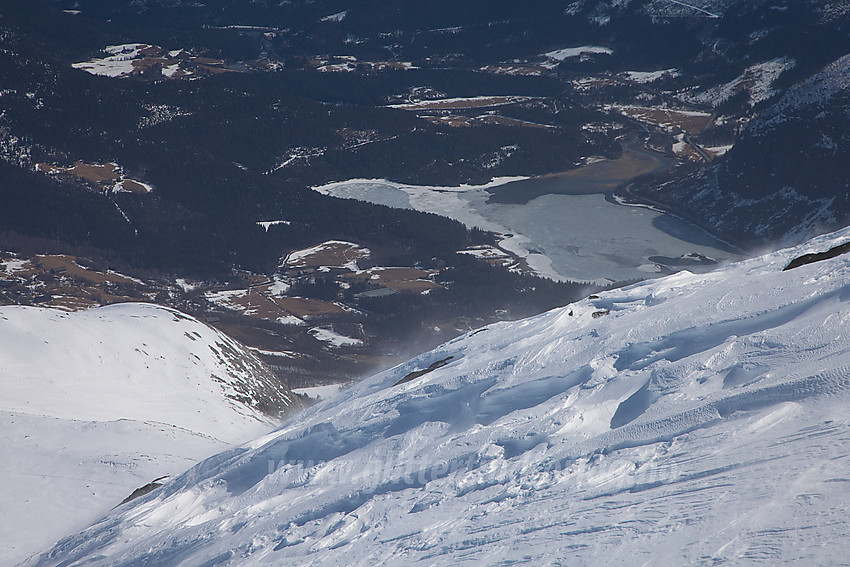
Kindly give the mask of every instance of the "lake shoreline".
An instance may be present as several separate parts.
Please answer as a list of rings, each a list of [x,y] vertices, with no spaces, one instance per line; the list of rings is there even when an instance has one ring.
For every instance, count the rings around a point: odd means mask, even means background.
[[[417,186],[377,179],[355,179],[312,188],[320,193],[437,214],[496,234],[500,248],[524,261],[531,272],[556,281],[620,282],[644,279],[678,271],[684,266],[667,266],[649,258],[676,258],[695,255],[716,259],[721,264],[746,258],[740,247],[725,240],[665,206],[621,196],[630,187],[635,174],[667,169],[673,162],[669,156],[638,146],[642,141],[634,138],[625,148],[625,155],[615,160],[601,160],[573,171],[529,178],[501,178],[484,185],[448,187]],[[521,203],[494,201],[493,196],[502,186],[522,189]],[[563,180],[576,177],[586,184],[578,187]],[[702,271],[710,266],[687,266]]]
[[[645,208],[656,212],[675,217],[707,233],[738,255],[748,256],[754,252],[744,245],[736,242],[734,238],[718,231],[713,227],[697,220],[677,209],[666,204],[636,194],[631,191],[631,182],[621,186],[605,195],[606,200],[614,204],[631,207]]]

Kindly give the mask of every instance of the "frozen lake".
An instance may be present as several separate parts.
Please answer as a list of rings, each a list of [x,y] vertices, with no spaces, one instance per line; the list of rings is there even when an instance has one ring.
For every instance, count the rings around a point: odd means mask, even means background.
[[[673,258],[696,253],[715,259],[720,263],[742,259],[740,254],[705,231],[674,216],[646,208],[621,205],[607,200],[604,194],[542,194],[524,202],[496,202],[491,198],[495,188],[510,183],[516,184],[521,178],[503,178],[481,186],[437,187],[407,185],[384,180],[349,180],[313,188],[323,194],[439,214],[459,221],[470,227],[476,227],[502,234],[501,247],[525,258],[536,272],[551,279],[603,282],[631,280],[662,273],[663,268],[649,258],[660,256]],[[533,179],[522,179],[522,184],[533,194],[540,192]],[[540,178],[540,183],[551,187],[552,177]],[[692,271],[700,267],[687,267]]]

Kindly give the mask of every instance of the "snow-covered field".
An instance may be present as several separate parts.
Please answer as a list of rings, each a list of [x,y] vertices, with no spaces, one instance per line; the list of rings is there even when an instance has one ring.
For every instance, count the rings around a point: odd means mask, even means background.
[[[632,81],[641,84],[647,84],[655,82],[664,77],[676,77],[681,75],[681,72],[677,69],[672,68],[656,71],[626,71],[622,74]]]
[[[739,259],[703,231],[676,218],[650,209],[624,206],[606,201],[603,195],[543,195],[524,204],[487,203],[490,196],[486,189],[527,178],[507,177],[495,179],[486,185],[447,187],[415,186],[384,180],[356,179],[313,187],[320,193],[338,197],[355,199],[397,208],[406,208],[433,213],[456,220],[469,227],[476,227],[503,235],[500,247],[524,259],[537,274],[555,280],[593,281],[601,284],[645,278],[656,266],[647,259],[651,256],[675,257],[695,252],[722,260]]]
[[[549,68],[555,68],[562,61],[569,58],[603,54],[610,55],[614,53],[610,48],[597,46],[581,46],[579,47],[565,48],[544,53],[541,55],[549,60],[543,66]]]
[[[203,458],[268,431],[278,423],[256,410],[252,400],[286,400],[290,395],[252,354],[228,337],[175,310],[147,304],[120,304],[72,313],[32,307],[0,307],[0,455],[0,503],[0,564],[11,564],[41,550],[74,530],[82,529],[114,507],[137,488],[163,475],[176,475]]]
[[[319,327],[315,327],[310,329],[308,332],[316,339],[327,343],[333,348],[338,348],[348,346],[359,346],[363,344],[363,340],[345,336],[335,332],[332,329]]]
[[[275,432],[203,462],[160,489],[112,513],[87,530],[66,539],[28,566],[231,565],[665,565],[841,565],[850,557],[847,529],[850,498],[850,255],[782,271],[791,259],[805,253],[821,252],[850,240],[850,229],[700,276],[686,272],[608,292],[523,321],[490,325],[371,378],[293,418]]]
[[[140,56],[143,49],[150,47],[149,45],[138,43],[127,44],[108,46],[103,50],[110,54],[105,57],[84,62],[74,63],[72,67],[83,70],[95,75],[102,75],[110,77],[121,77],[128,76],[135,71],[134,62]]]

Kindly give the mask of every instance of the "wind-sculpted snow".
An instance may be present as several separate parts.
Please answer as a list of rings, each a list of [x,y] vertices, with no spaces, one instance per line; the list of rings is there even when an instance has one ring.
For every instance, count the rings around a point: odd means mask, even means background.
[[[365,381],[335,398],[303,412],[270,435],[210,459],[26,564],[32,566],[77,565],[425,565],[594,564],[640,565],[725,564],[846,564],[850,546],[846,539],[850,472],[850,257],[841,256],[782,272],[793,257],[826,250],[850,239],[850,229],[700,276],[686,272],[602,294],[528,320],[489,325]]]

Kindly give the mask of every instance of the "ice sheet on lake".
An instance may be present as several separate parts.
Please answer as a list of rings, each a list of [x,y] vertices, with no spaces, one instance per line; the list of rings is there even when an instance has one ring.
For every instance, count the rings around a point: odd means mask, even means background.
[[[545,195],[522,205],[490,203],[488,189],[520,178],[499,178],[487,185],[450,187],[413,186],[382,180],[352,180],[313,188],[324,194],[433,213],[457,220],[469,227],[476,227],[504,235],[501,246],[525,259],[538,274],[557,280],[574,280],[604,283],[645,278],[648,273],[647,266],[654,266],[649,256],[677,257],[695,252],[723,261],[739,259],[738,255],[700,229],[676,218],[647,208],[622,206],[608,201],[601,195]]]

